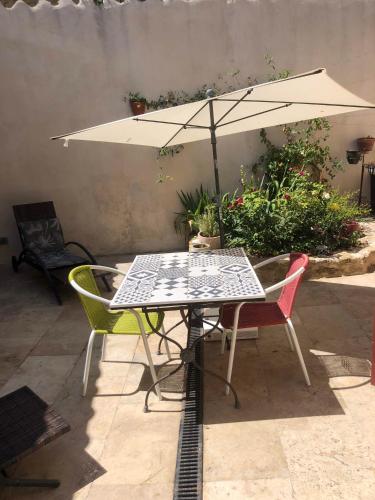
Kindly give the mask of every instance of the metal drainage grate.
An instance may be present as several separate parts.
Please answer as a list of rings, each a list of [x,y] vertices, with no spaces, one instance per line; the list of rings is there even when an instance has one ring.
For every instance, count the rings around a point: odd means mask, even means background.
[[[190,363],[187,368],[186,379],[186,398],[183,416],[181,420],[177,456],[174,492],[174,500],[202,500],[202,470],[203,448],[203,430],[202,426],[203,406],[203,381],[202,372],[198,370]],[[200,336],[200,331],[202,324],[201,320],[195,320],[191,329],[190,337],[188,342],[190,346],[196,338]],[[195,358],[198,364],[202,366],[203,358],[203,342],[198,342],[195,349]]]
[[[371,377],[371,364],[367,359],[352,357],[337,355],[318,355],[317,357],[326,370],[328,377],[352,376],[367,377]]]

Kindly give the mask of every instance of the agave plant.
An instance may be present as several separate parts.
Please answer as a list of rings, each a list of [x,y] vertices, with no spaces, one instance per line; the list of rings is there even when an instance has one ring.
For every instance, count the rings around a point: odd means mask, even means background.
[[[182,234],[187,238],[189,234],[197,232],[198,229],[197,224],[198,217],[204,213],[206,207],[212,203],[212,196],[207,189],[205,189],[201,184],[200,188],[195,190],[195,192],[187,192],[181,191],[177,193],[183,208],[181,212],[176,213],[176,217],[174,222],[174,226],[177,233]]]

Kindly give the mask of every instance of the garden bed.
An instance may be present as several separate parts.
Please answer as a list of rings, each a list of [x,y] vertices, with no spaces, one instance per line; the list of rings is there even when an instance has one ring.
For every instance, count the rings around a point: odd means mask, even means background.
[[[341,251],[329,256],[320,257],[310,256],[310,263],[305,276],[308,279],[328,277],[335,277],[347,275],[358,275],[367,273],[375,270],[375,219],[362,224],[365,232],[365,236],[361,241],[361,246],[351,250]],[[270,265],[260,269],[257,273],[262,281],[269,282],[277,281],[281,279],[285,276],[287,267],[287,260],[270,264]],[[253,257],[250,255],[251,263],[255,263],[266,259]]]

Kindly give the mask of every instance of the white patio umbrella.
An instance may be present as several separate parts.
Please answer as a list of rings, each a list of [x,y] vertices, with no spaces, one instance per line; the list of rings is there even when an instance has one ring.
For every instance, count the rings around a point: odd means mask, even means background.
[[[148,146],[159,148],[203,140],[210,139],[212,146],[216,193],[216,199],[219,209],[219,223],[221,240],[223,244],[223,233],[220,204],[220,188],[216,145],[218,137],[279,125],[367,109],[374,109],[375,105],[360,98],[347,90],[328,76],[326,69],[317,69],[306,73],[249,87],[215,97],[213,90],[207,90],[207,99],[127,118],[51,138],[54,139],[96,141]]]

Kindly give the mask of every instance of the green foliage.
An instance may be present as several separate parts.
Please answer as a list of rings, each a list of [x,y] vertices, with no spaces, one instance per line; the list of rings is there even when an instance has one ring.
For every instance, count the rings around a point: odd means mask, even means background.
[[[323,118],[319,118],[296,124],[293,126],[285,125],[281,127],[285,138],[285,143],[281,146],[276,146],[270,141],[266,132],[263,128],[260,132],[261,142],[265,145],[266,151],[257,161],[252,167],[253,173],[263,172],[266,180],[277,179],[282,180],[285,176],[285,171],[290,168],[309,171],[316,180],[320,180],[322,174],[326,174],[331,180],[338,170],[342,170],[342,163],[332,156],[327,142],[329,136],[329,132],[331,127],[327,119]]]
[[[349,194],[343,195],[323,183],[313,182],[306,172],[289,169],[281,180],[275,178],[271,180],[261,189],[254,187],[254,181],[243,182],[243,193],[241,197],[227,195],[227,202],[223,209],[223,221],[225,229],[226,243],[228,247],[244,246],[250,254],[264,255],[275,255],[292,251],[302,251],[316,255],[327,254],[357,245],[362,234],[360,228],[353,223],[357,218],[368,213],[366,209],[358,208]]]
[[[155,99],[146,99],[146,104],[148,108],[155,110],[181,105],[206,99],[207,97],[206,93],[209,88],[213,90],[216,95],[220,95],[227,92],[231,92],[247,85],[248,86],[254,83],[251,77],[247,77],[245,85],[240,83],[239,78],[240,70],[237,69],[223,74],[219,74],[216,80],[210,84],[204,84],[196,89],[189,93],[184,90],[170,90],[165,94],[159,95],[159,97]]]
[[[217,206],[212,203],[205,207],[203,214],[197,216],[195,220],[196,220],[199,230],[202,236],[210,237],[214,237],[219,235],[219,227],[217,217]]]
[[[177,193],[183,208],[181,212],[176,213],[176,217],[174,222],[174,226],[177,233],[183,234],[187,237],[190,232],[197,232],[198,228],[197,223],[198,217],[202,215],[208,205],[212,204],[212,197],[207,189],[205,189],[201,184],[200,188],[195,190],[195,192],[187,192],[181,191]]]
[[[216,95],[220,95],[224,93],[233,91],[243,87],[251,85],[255,83],[250,77],[246,77],[246,83],[241,85],[239,78],[240,70],[237,69],[217,76],[217,81],[210,84],[205,84],[201,86],[189,93],[184,90],[170,90],[165,94],[159,95],[159,97],[154,99],[145,97],[138,92],[129,92],[128,96],[124,97],[124,101],[132,100],[145,102],[147,108],[151,110],[157,110],[203,100],[207,97],[206,92],[208,88],[212,89]],[[176,146],[160,148],[157,155],[158,160],[174,156],[183,150],[183,145]],[[157,178],[157,183],[161,183],[167,180],[172,180],[172,177],[164,173],[163,167],[159,167],[161,171]]]
[[[184,149],[184,145],[177,145],[175,146],[159,148],[157,160],[161,160],[167,157],[172,157],[178,154]]]
[[[327,118],[317,118],[289,125],[282,125],[281,128],[284,138],[282,146],[276,146],[269,139],[265,129],[260,130],[260,141],[265,145],[266,151],[251,168],[254,173],[261,171],[264,175],[264,180],[268,182],[276,179],[280,181],[285,178],[285,172],[290,168],[309,171],[314,180],[320,180],[325,173],[331,179],[335,176],[336,172],[342,169],[342,163],[331,155],[329,147],[327,143],[331,126]],[[290,70],[278,70],[272,56],[266,54],[265,61],[273,73],[267,76],[269,81],[290,77]]]
[[[127,97],[124,97],[124,102],[128,101],[145,102],[147,107],[147,99],[142,95],[138,92],[129,92]]]

